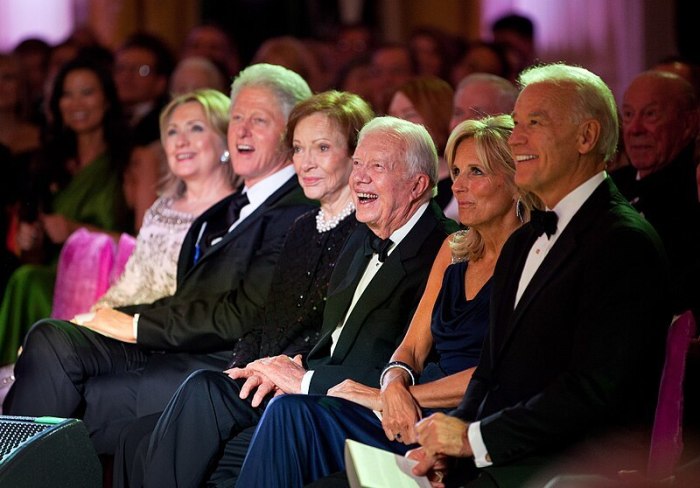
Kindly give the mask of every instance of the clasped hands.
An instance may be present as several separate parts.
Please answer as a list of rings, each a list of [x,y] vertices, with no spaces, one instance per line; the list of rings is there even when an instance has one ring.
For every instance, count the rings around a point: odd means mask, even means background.
[[[352,380],[346,380],[328,390],[328,395],[342,398],[359,404],[365,407],[381,413],[382,426],[388,439],[408,444],[412,444],[416,442],[414,426],[421,417],[421,411],[420,407],[405,385],[395,382],[391,382],[381,390],[367,386]]]
[[[302,380],[306,372],[302,360],[302,356],[298,355],[293,358],[285,355],[273,356],[275,357],[262,358],[248,364],[243,368],[232,368],[224,372],[233,379],[246,379],[239,393],[240,399],[246,399],[255,390],[251,403],[252,407],[258,407],[269,394],[278,395],[288,393],[301,393]]]
[[[469,457],[473,455],[467,436],[468,424],[457,418],[439,412],[422,420],[420,407],[411,394],[407,387],[399,382],[391,382],[381,391],[351,380],[346,380],[327,391],[329,395],[343,398],[360,404],[368,408],[382,412],[382,425],[388,439],[408,444],[420,443],[421,447],[409,451],[406,456],[419,462],[413,469],[414,474],[427,476],[434,488],[445,487],[443,479],[447,470],[447,457]]]
[[[447,469],[447,457],[470,457],[474,455],[469,442],[467,432],[469,424],[458,418],[440,413],[436,413],[418,422],[415,426],[417,441],[422,446],[406,453],[406,457],[418,461],[412,472],[417,475],[426,475],[434,488],[440,488],[444,487],[443,479]]]

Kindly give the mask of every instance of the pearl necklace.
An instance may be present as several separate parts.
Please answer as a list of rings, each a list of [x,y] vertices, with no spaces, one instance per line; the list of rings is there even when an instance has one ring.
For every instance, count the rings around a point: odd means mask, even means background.
[[[320,210],[316,216],[316,227],[318,232],[321,233],[326,232],[334,228],[343,220],[351,214],[355,209],[354,203],[350,201],[337,216],[333,217],[327,220],[323,209]]]

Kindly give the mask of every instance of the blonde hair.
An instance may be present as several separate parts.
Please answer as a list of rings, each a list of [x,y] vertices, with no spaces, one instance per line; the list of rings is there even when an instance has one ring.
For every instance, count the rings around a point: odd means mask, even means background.
[[[227,133],[229,120],[230,100],[226,95],[215,89],[199,89],[181,95],[175,98],[162,109],[159,119],[161,142],[164,148],[167,128],[170,118],[177,107],[190,102],[196,102],[201,106],[206,119],[216,134],[221,138],[227,147]],[[185,182],[168,171],[160,185],[164,194],[171,194],[176,197],[182,196],[186,189]],[[225,164],[223,169],[226,177],[233,188],[239,185],[239,178],[233,171],[231,164]]]
[[[451,134],[446,145],[445,155],[451,175],[455,166],[455,158],[457,150],[461,143],[467,140],[474,140],[476,154],[486,173],[491,174],[501,173],[505,175],[508,187],[514,194],[518,194],[523,206],[523,221],[529,220],[529,209],[542,205],[536,197],[529,193],[519,190],[514,183],[515,166],[508,143],[508,139],[514,126],[511,115],[486,116],[481,119],[467,120],[457,125]],[[474,228],[466,231],[458,231],[450,236],[449,243],[454,261],[468,260],[475,261],[483,257],[484,245],[482,236]]]

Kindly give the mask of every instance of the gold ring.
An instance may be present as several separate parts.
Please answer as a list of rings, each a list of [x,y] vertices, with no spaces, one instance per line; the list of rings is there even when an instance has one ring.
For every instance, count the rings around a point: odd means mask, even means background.
[[[435,473],[435,477],[434,481],[440,483],[443,481],[444,476],[444,472],[440,470],[437,470],[433,473]]]

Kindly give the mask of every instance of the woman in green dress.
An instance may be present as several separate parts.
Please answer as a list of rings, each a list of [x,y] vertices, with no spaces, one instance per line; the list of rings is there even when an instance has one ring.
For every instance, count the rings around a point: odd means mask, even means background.
[[[57,262],[61,247],[71,233],[81,227],[113,233],[116,237],[123,231],[133,231],[123,191],[122,178],[130,153],[128,132],[109,69],[93,60],[78,58],[67,63],[57,75],[49,103],[49,123],[40,156],[30,167],[24,199],[20,203],[19,220],[15,240],[17,252],[23,263],[11,276],[0,307],[0,365],[14,362],[24,334],[35,321],[50,315]]]

